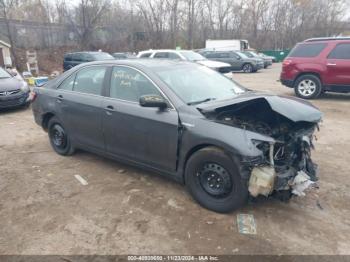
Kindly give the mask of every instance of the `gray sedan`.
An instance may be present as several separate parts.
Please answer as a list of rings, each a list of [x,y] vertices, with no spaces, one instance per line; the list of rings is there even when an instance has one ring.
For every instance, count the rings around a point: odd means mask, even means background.
[[[75,67],[44,86],[35,88],[36,98],[32,106],[35,120],[47,132],[53,149],[60,155],[72,155],[76,149],[83,149],[134,165],[149,169],[185,184],[193,198],[206,208],[219,212],[227,212],[236,209],[245,203],[249,195],[256,197],[260,195],[269,196],[274,194],[286,199],[299,194],[310,184],[317,180],[316,169],[311,157],[312,140],[314,131],[321,118],[321,112],[309,103],[298,99],[251,92],[222,75],[204,66],[188,62],[161,60],[125,60],[88,63]]]
[[[247,56],[243,53],[238,51],[214,51],[202,50],[200,53],[208,59],[227,63],[231,65],[231,70],[234,71],[242,71],[246,73],[249,73],[256,72],[261,69],[264,68],[264,63],[262,59],[260,58],[251,58]]]

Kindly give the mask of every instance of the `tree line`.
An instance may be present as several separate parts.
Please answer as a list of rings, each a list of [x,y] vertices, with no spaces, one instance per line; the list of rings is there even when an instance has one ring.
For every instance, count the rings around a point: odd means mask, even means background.
[[[291,48],[295,43],[311,37],[330,36],[336,36],[350,31],[349,19],[348,15],[350,8],[349,3],[345,0],[78,0],[74,1],[66,0],[0,0],[0,17],[7,21],[7,36],[12,46],[16,45],[11,36],[11,19],[68,25],[75,35],[77,47],[81,49],[95,49],[99,47],[116,51],[136,51],[148,48],[174,48],[178,46],[191,49],[203,48],[206,39],[245,39],[249,40],[251,47],[258,49],[282,49]]]

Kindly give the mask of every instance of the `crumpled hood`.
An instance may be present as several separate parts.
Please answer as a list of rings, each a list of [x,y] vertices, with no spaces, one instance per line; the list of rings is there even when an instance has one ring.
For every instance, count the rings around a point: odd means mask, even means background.
[[[22,82],[21,81],[17,79],[12,77],[13,78],[8,78],[0,79],[0,92],[7,91],[18,90],[22,86]]]
[[[295,122],[303,121],[317,123],[322,119],[322,113],[314,106],[309,102],[295,97],[279,96],[271,94],[252,92],[246,92],[232,99],[219,101],[212,101],[207,103],[203,103],[197,106],[198,109],[204,113],[207,113],[222,108],[250,101],[258,100],[263,99],[268,103],[272,110]]]
[[[200,61],[195,61],[199,64],[206,66],[210,68],[218,68],[225,67],[229,67],[232,65],[225,63],[216,61],[208,60],[198,60]]]

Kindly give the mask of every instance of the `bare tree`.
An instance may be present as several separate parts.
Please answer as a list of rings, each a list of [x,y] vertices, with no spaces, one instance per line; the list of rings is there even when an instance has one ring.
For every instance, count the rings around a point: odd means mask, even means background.
[[[79,38],[79,43],[82,48],[86,48],[91,49],[91,39],[94,31],[99,27],[99,23],[104,14],[108,11],[108,8],[110,4],[110,0],[80,0],[79,4],[74,13],[70,12],[68,16],[70,24],[72,25]]]
[[[12,48],[9,50],[11,50],[11,54],[13,61],[13,65],[16,66],[17,66],[17,57],[15,49],[16,49],[15,42],[14,42],[12,33],[10,25],[10,19],[12,19],[12,14],[11,10],[19,3],[15,0],[0,0],[0,11],[3,18],[5,22],[7,34],[10,44]]]

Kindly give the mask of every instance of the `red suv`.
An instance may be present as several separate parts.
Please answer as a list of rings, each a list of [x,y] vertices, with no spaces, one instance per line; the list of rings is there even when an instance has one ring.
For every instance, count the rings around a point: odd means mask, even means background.
[[[317,38],[309,39],[301,43],[297,44],[284,61],[280,78],[282,84],[294,89],[297,96],[306,99],[312,99],[317,97],[322,93],[328,91],[346,93],[350,92],[350,37],[346,38]]]

